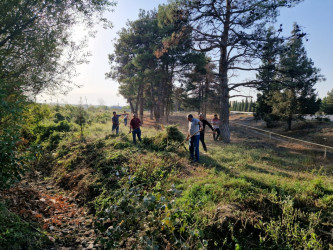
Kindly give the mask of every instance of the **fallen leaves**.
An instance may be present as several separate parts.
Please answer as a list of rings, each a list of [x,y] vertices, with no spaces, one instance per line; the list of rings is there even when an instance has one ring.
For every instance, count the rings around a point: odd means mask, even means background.
[[[6,201],[10,210],[15,213],[19,214],[23,218],[40,223],[42,228],[46,231],[51,226],[59,227],[63,225],[73,225],[77,227],[83,224],[85,220],[84,217],[85,214],[82,208],[80,208],[74,203],[70,202],[67,197],[60,195],[50,195],[44,192],[35,190],[31,188],[21,187],[16,187],[2,192],[1,195],[2,199]]]

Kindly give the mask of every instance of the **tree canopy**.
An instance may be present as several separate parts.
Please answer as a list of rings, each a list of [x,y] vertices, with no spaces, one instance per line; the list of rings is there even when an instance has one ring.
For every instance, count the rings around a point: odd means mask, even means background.
[[[74,65],[83,61],[82,52],[84,43],[76,41],[73,36],[72,28],[79,24],[89,28],[93,27],[93,23],[100,22],[108,23],[102,16],[103,12],[111,8],[115,3],[111,0],[93,1],[95,0],[49,0],[45,1],[39,0],[4,0],[0,2],[0,80],[3,86],[15,86],[27,92],[36,93],[46,89],[54,90],[70,82],[71,77],[75,72]]]
[[[226,142],[230,142],[229,117],[229,99],[234,97],[230,95],[230,91],[242,86],[253,86],[259,83],[255,80],[242,82],[233,82],[229,80],[231,76],[236,71],[247,71],[258,70],[256,63],[260,55],[265,43],[266,37],[265,27],[270,23],[274,22],[279,13],[278,10],[283,7],[292,7],[301,1],[282,0],[278,1],[262,0],[251,0],[247,1],[233,0],[219,0],[187,1],[172,1],[173,5],[178,4],[179,13],[186,16],[192,29],[192,36],[194,40],[193,49],[203,52],[209,52],[214,55],[213,59],[217,62],[219,85],[219,96],[222,139]],[[167,15],[171,22],[173,15]],[[283,37],[279,39],[283,42]]]

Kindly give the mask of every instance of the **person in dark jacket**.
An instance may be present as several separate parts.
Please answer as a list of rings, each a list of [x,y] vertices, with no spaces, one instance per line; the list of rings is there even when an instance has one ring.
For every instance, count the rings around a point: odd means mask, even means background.
[[[137,136],[139,141],[141,141],[141,132],[140,127],[142,124],[139,118],[138,118],[136,113],[133,114],[133,118],[130,122],[130,129],[129,133],[132,133],[133,139],[133,143],[136,144],[136,136]]]
[[[203,128],[202,129],[200,132],[200,140],[204,149],[205,152],[207,152],[207,148],[205,143],[204,140],[205,126],[207,125],[214,133],[214,129],[210,123],[204,118],[203,114],[199,114],[199,119],[202,123]]]

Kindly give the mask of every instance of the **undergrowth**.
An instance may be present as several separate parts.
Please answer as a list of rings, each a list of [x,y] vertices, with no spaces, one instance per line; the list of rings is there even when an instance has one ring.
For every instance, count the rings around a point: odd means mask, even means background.
[[[179,145],[185,138],[173,127],[150,137],[143,137],[141,144],[134,146],[128,137],[120,136],[108,136],[103,139],[73,146],[80,150],[82,154],[76,154],[72,147],[63,158],[67,159],[58,167],[65,167],[76,174],[79,166],[93,169],[92,175],[98,177],[90,185],[94,191],[94,195],[87,195],[86,202],[97,217],[96,225],[102,236],[100,240],[106,248],[134,248],[147,247],[153,249],[159,247],[184,248],[248,248],[277,248],[318,249],[327,248],[332,240],[326,233],[332,225],[332,203],[333,187],[324,175],[312,174],[306,170],[296,171],[292,167],[301,168],[294,155],[287,155],[277,164],[277,154],[269,149],[256,149],[240,145],[225,145],[222,151],[219,146],[210,147],[211,154],[202,156],[202,165],[198,166],[199,172],[186,160],[187,154],[183,148],[169,145]]]
[[[36,225],[34,226],[27,222],[22,220],[19,216],[8,211],[6,207],[0,202],[0,243],[1,249],[40,249],[50,243],[45,233],[38,229],[37,229]]]
[[[110,127],[106,116],[100,114],[93,118],[101,123],[94,123],[85,129],[86,137],[79,137],[77,128],[68,121],[60,121],[55,125],[49,125],[42,129],[40,133],[31,137],[42,145],[45,153],[39,160],[37,168],[41,171],[51,168],[51,173],[59,186],[76,193],[75,197],[85,204],[96,217],[95,228],[100,234],[99,240],[105,248],[146,249],[267,249],[328,249],[332,247],[333,209],[333,184],[329,173],[333,166],[327,166],[327,171],[323,169],[320,162],[284,151],[277,151],[263,147],[250,147],[243,143],[223,145],[213,141],[209,146],[209,154],[201,156],[201,165],[191,165],[188,159],[188,152],[183,148],[184,136],[176,126],[169,126],[164,131],[147,130],[139,144],[133,145],[131,135],[122,133],[118,136],[110,134]]]

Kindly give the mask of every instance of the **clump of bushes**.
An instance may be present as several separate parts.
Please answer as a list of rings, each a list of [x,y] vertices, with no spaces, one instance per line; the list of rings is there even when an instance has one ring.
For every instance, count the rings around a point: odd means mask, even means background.
[[[175,125],[169,125],[171,126],[167,126],[165,130],[154,137],[148,138],[143,138],[142,143],[144,146],[157,151],[161,150],[165,150],[169,148],[169,146],[174,146],[178,144],[178,146],[180,142],[184,141],[185,137],[179,130],[177,126]],[[170,149],[172,148],[176,148],[174,147],[170,147]]]
[[[32,131],[36,139],[35,142],[37,144],[41,144],[45,149],[50,150],[54,150],[59,144],[62,139],[63,139],[67,132],[69,132],[73,129],[73,125],[67,121],[65,120],[64,120],[57,123],[50,123],[36,126]]]
[[[0,203],[0,243],[1,249],[40,249],[44,248],[47,244],[51,243],[47,237],[43,232],[40,232],[33,228],[29,223],[24,221],[18,216],[8,211],[4,205]]]

